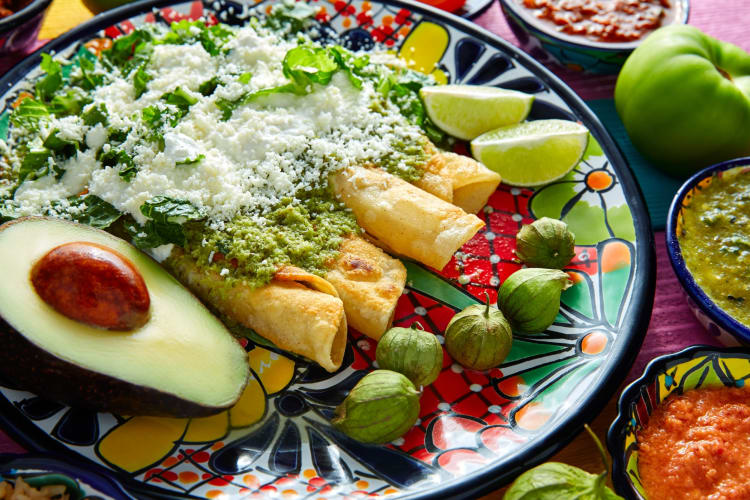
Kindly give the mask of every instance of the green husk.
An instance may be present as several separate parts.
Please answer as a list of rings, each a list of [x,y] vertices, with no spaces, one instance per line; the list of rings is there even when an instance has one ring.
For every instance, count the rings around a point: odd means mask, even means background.
[[[354,439],[366,443],[382,444],[390,442],[406,433],[416,422],[420,409],[420,394],[408,378],[397,372],[379,369],[368,374],[360,380],[343,402],[336,409],[334,418],[331,423],[335,428]]]
[[[566,223],[552,218],[543,217],[528,225],[524,225],[516,236],[516,256],[530,267],[537,267],[553,269],[561,269],[567,265],[575,255],[575,235],[569,231]]]
[[[479,370],[484,370],[495,367],[504,361],[510,351],[512,344],[512,332],[509,324],[500,310],[490,307],[489,296],[485,293],[486,305],[473,305],[456,314],[448,324],[445,334],[445,345],[448,352],[458,363],[468,368]]]
[[[546,330],[554,321],[560,309],[560,300],[561,292],[571,286],[570,278],[564,271],[538,268],[527,268],[516,271],[500,286],[498,298],[498,304],[515,331],[523,333],[540,333]]]
[[[394,327],[387,331],[378,342],[376,353],[376,358],[379,368],[395,371],[404,375],[412,381],[417,387],[429,385],[435,381],[439,375],[443,365],[443,349],[436,335],[415,327],[420,323],[414,323],[411,328]]]

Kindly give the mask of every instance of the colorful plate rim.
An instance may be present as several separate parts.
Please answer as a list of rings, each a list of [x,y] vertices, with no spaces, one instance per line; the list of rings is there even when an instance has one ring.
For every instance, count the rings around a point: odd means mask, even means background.
[[[664,355],[655,358],[648,363],[642,375],[627,386],[620,395],[617,406],[617,415],[610,427],[607,434],[607,447],[612,459],[611,479],[617,493],[630,500],[644,500],[641,496],[635,493],[627,478],[626,465],[624,461],[625,450],[624,437],[627,425],[627,415],[629,408],[640,396],[640,391],[656,379],[659,373],[664,370],[666,366],[674,361],[687,361],[698,356],[715,353],[720,355],[738,353],[748,354],[748,349],[741,347],[728,347],[724,348],[701,344],[687,347],[677,352]]]
[[[400,8],[405,8],[440,21],[503,51],[539,78],[575,112],[586,124],[599,141],[602,149],[616,170],[628,198],[639,249],[636,259],[637,272],[634,279],[631,307],[633,312],[622,324],[623,341],[618,343],[608,361],[608,368],[603,370],[599,383],[580,406],[565,416],[555,428],[542,435],[522,453],[473,472],[447,486],[442,485],[410,495],[405,498],[469,498],[494,490],[510,481],[525,470],[540,463],[569,443],[583,429],[583,425],[597,416],[614,394],[637,355],[649,322],[655,291],[655,254],[654,237],[642,192],[619,148],[596,115],[565,83],[523,51],[497,35],[462,18],[415,1],[403,0],[378,0],[378,2]],[[62,35],[24,59],[0,79],[0,95],[9,91],[15,83],[39,64],[42,53],[60,49],[77,40],[128,18],[177,3],[183,0],[141,0],[102,13],[85,23]],[[3,398],[0,402],[0,425],[22,444],[31,449],[67,453],[72,451],[42,432],[28,421],[16,422],[6,416],[11,404]],[[144,484],[124,478],[118,478],[130,491],[144,492]],[[179,498],[173,495],[160,494],[161,498]],[[148,495],[154,496],[154,490],[148,489]]]
[[[750,343],[750,328],[744,325],[729,315],[712,300],[695,281],[692,274],[685,264],[677,234],[677,221],[685,196],[701,181],[718,172],[741,166],[750,166],[750,157],[743,157],[725,161],[708,167],[691,176],[680,188],[674,197],[669,209],[665,234],[667,252],[673,269],[687,295],[718,325],[743,343]]]

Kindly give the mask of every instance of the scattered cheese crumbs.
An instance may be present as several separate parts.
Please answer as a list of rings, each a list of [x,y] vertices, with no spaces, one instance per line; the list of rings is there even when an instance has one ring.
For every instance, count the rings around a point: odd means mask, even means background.
[[[158,195],[188,201],[207,215],[209,228],[220,229],[240,213],[259,219],[283,199],[320,186],[332,172],[354,165],[377,164],[388,158],[405,143],[420,143],[422,134],[418,127],[409,123],[392,104],[383,102],[371,81],[364,80],[361,90],[354,87],[344,71],[337,72],[328,86],[315,85],[314,91],[304,96],[280,93],[265,96],[237,107],[226,121],[216,103],[218,99],[235,100],[249,92],[282,85],[289,81],[282,71],[284,56],[296,44],[248,26],[237,30],[223,53],[212,57],[199,42],[191,45],[154,45],[147,71],[150,78],[142,95],[136,99],[132,79],[123,78],[116,69],[109,77],[110,81],[92,92],[93,101],[84,108],[84,112],[104,104],[108,115],[108,127],[85,125],[79,116],[50,119],[43,125],[45,131],[59,130],[59,138],[84,141],[89,148],[64,162],[62,179],[58,183],[52,174],[22,183],[14,195],[21,215],[49,211],[52,203],[87,190],[143,224],[147,219],[139,209],[144,202]],[[163,100],[164,94],[179,88],[196,101],[171,129],[163,133],[163,141],[146,139],[150,131],[141,117],[147,106],[166,113],[177,109]],[[103,168],[96,158],[96,154],[123,151],[135,162],[135,174],[127,180],[120,175],[123,164]],[[203,96],[198,87],[215,77],[220,83],[211,95]],[[108,141],[108,130],[129,131],[123,143]],[[399,64],[393,55],[374,56],[391,64]],[[239,83],[239,75],[252,74],[249,82]]]

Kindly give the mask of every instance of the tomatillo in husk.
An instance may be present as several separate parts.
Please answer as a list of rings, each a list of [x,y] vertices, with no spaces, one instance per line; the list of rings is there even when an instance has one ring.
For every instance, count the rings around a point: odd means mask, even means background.
[[[390,370],[378,369],[368,374],[359,381],[340,405],[335,409],[335,416],[331,423],[337,429],[355,440],[366,443],[382,444],[392,441],[406,433],[416,423],[420,410],[420,393],[406,376]]]
[[[395,371],[404,375],[412,381],[417,387],[429,385],[435,381],[439,375],[443,364],[443,348],[436,335],[429,332],[424,331],[419,323],[413,323],[411,328],[393,327],[384,334],[378,342],[376,352],[376,358],[379,368]]]
[[[489,296],[485,291],[486,305],[471,305],[455,315],[448,324],[445,333],[445,345],[448,352],[458,363],[465,367],[477,370],[486,370],[499,365],[505,360],[512,346],[512,332],[509,324],[500,310],[490,306]]]
[[[512,274],[504,281],[499,290],[498,297],[498,304],[514,330],[523,333],[540,333],[546,330],[554,321],[559,312],[561,292],[572,285],[567,273],[559,270],[536,268],[525,268],[517,271]]]

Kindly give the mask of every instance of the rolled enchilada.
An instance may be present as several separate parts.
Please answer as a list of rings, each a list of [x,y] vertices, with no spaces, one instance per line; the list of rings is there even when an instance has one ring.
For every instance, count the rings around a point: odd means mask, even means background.
[[[397,302],[403,291],[406,279],[406,269],[400,261],[388,255],[379,248],[359,237],[352,236],[346,239],[341,246],[339,255],[326,274],[326,278],[335,288],[343,303],[348,323],[362,333],[376,340],[391,326]]]
[[[253,330],[280,348],[311,359],[330,372],[337,370],[341,364],[346,345],[347,323],[343,304],[334,287],[324,279],[293,267],[285,267],[279,270],[271,282],[256,289],[238,282],[232,287],[225,286],[223,277],[209,269],[198,266],[194,260],[175,248],[166,263],[172,272],[201,298],[222,314]]]
[[[485,206],[488,200],[501,181],[500,175],[490,170],[480,162],[468,157],[449,152],[439,151],[431,145],[427,145],[426,150],[430,158],[423,167],[423,175],[414,185],[442,199],[459,207],[469,214],[475,214]]]
[[[334,174],[331,178],[335,194],[354,213],[358,224],[384,248],[390,252],[406,256],[441,270],[456,251],[484,226],[483,221],[474,215],[467,214],[464,210],[378,168],[351,167]]]

